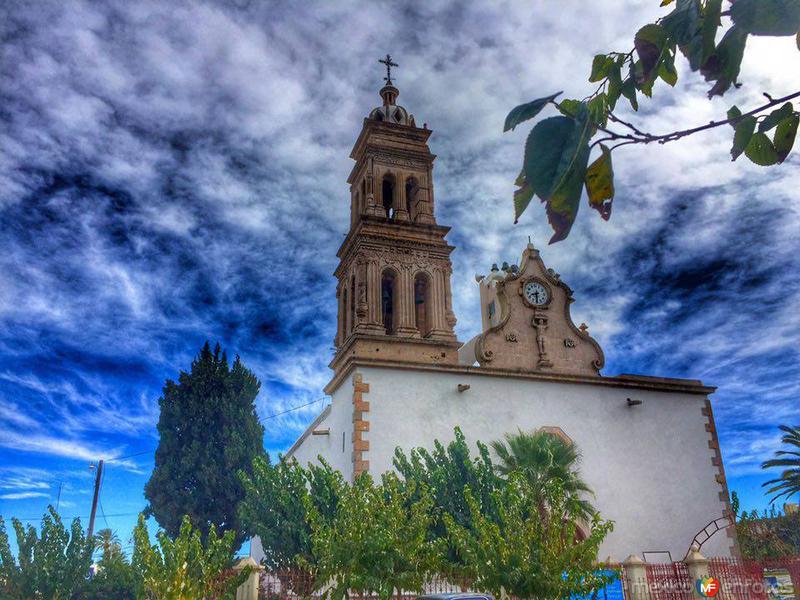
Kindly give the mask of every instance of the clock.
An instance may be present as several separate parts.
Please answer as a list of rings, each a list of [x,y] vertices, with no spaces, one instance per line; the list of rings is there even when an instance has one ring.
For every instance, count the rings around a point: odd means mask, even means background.
[[[529,304],[536,306],[543,306],[549,303],[550,299],[550,293],[548,288],[541,282],[536,280],[529,280],[524,284],[523,291],[523,295]]]

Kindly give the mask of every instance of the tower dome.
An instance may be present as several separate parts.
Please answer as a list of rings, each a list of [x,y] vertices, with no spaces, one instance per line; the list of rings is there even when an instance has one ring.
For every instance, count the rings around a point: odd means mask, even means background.
[[[396,104],[396,100],[399,94],[398,88],[394,86],[391,77],[391,66],[399,66],[391,60],[391,56],[387,54],[385,59],[378,61],[386,65],[387,70],[387,74],[384,79],[386,83],[379,93],[383,101],[382,106],[376,108],[371,111],[368,118],[374,120],[404,125],[415,126],[414,117],[403,107]]]
[[[414,117],[402,106],[396,104],[396,99],[399,94],[399,91],[390,80],[379,92],[383,100],[383,105],[375,108],[371,111],[368,118],[372,120],[383,121],[396,124],[415,126]]]

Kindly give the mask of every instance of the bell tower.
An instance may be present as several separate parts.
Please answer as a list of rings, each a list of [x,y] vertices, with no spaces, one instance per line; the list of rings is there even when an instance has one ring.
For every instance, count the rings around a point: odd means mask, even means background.
[[[456,320],[452,307],[450,280],[452,269],[449,256],[453,249],[444,239],[450,228],[439,225],[435,221],[432,173],[434,158],[427,143],[432,132],[426,126],[417,127],[413,115],[397,103],[399,92],[391,80],[391,67],[397,66],[388,54],[381,62],[386,66],[385,86],[379,91],[383,103],[368,114],[350,155],[355,164],[348,178],[351,200],[350,230],[337,254],[341,262],[333,275],[337,278],[338,326],[335,340],[336,354],[330,366],[338,373],[353,359],[384,360],[408,363],[457,363],[458,342],[453,330]]]

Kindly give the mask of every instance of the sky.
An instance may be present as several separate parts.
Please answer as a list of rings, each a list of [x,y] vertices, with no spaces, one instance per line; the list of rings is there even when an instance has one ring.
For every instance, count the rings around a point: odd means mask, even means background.
[[[517,104],[564,89],[566,97],[584,97],[594,89],[587,79],[594,53],[630,50],[636,29],[664,13],[657,0],[607,2],[316,2],[8,2],[0,9],[0,514],[36,521],[51,502],[67,517],[89,515],[93,478],[89,463],[107,459],[98,527],[110,526],[126,538],[145,503],[142,490],[152,468],[161,386],[186,368],[207,339],[240,358],[263,382],[256,406],[266,428],[264,446],[272,453],[283,451],[323,408],[335,327],[335,253],[349,227],[349,153],[364,118],[378,103],[384,68],[376,61],[388,52],[400,66],[393,73],[402,104],[431,129],[438,222],[452,226],[454,307],[459,339],[465,342],[480,331],[476,273],[486,273],[493,262],[517,262],[529,235],[574,291],[573,320],[586,323],[607,354],[604,374],[629,373],[696,378],[719,388],[712,398],[730,488],[739,492],[744,508],[765,507],[760,464],[779,447],[778,425],[800,423],[798,340],[800,329],[800,259],[797,252],[800,197],[797,154],[773,169],[730,160],[731,129],[724,127],[660,147],[627,147],[615,153],[616,193],[612,218],[606,223],[584,205],[567,241],[547,246],[551,233],[542,207],[535,202],[514,226],[512,196],[528,126],[502,134],[504,116]],[[750,39],[740,79],[743,86],[709,102],[708,85],[678,60],[679,84],[674,90],[661,83],[636,114],[626,107],[619,114],[652,132],[666,132],[720,118],[732,104],[748,108],[799,89],[800,57],[793,39]]]

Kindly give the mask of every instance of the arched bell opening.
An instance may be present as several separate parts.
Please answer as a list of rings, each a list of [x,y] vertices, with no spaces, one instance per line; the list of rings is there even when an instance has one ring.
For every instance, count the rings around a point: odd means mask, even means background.
[[[387,218],[391,219],[394,215],[394,200],[396,181],[393,175],[388,174],[383,177],[382,184],[382,193],[381,195],[382,205],[386,213]]]
[[[382,321],[386,335],[391,335],[396,333],[397,320],[395,313],[395,309],[397,305],[397,277],[395,271],[388,269],[382,273],[381,282],[381,307]]]
[[[428,336],[432,328],[432,322],[431,281],[427,273],[422,272],[417,274],[414,280],[414,292],[415,324],[417,329],[422,337]]]

